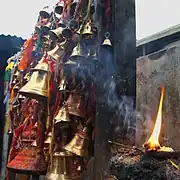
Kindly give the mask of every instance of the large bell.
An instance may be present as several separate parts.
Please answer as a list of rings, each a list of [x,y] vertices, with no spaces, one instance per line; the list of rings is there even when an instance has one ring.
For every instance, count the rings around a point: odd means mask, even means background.
[[[66,151],[63,151],[59,152],[55,152],[53,155],[53,157],[52,164],[50,164],[49,169],[46,175],[46,180],[80,180],[80,178],[78,174],[74,165],[75,157],[72,153]]]
[[[30,79],[19,91],[19,93],[23,95],[24,96],[29,97],[35,99],[47,99],[48,97],[48,85],[49,81],[48,74],[46,71],[34,71],[32,74],[31,78]]]
[[[84,128],[83,131],[79,131],[79,132],[75,134],[74,138],[65,146],[64,145],[64,149],[79,156],[83,157],[87,157],[88,155],[88,143],[87,132],[87,128]]]
[[[84,58],[86,58],[81,45],[79,43],[78,45],[74,47],[73,51],[70,57],[70,60],[75,61],[82,61],[86,59]]]
[[[34,163],[37,157],[37,152],[35,148],[30,147],[28,148],[23,148],[14,159],[7,164],[7,168],[13,170],[17,171],[15,172],[25,173],[23,174],[29,173],[34,174],[32,173],[37,173],[44,174],[45,170],[46,172],[46,167],[44,164],[42,167],[42,165],[37,168],[35,167]]]
[[[76,93],[71,93],[67,101],[68,108],[69,114],[71,114],[76,116],[83,117],[81,118],[85,117],[85,107],[84,100],[84,96]]]
[[[62,1],[56,5],[55,9],[55,13],[56,13],[61,15],[62,14],[64,5],[64,1]]]
[[[59,125],[61,127],[67,126],[70,121],[70,119],[68,111],[66,106],[64,106],[60,108],[58,113],[54,119],[54,125]]]
[[[51,30],[49,31],[50,39],[54,40],[52,41],[58,40],[62,40],[63,39],[63,35],[62,34],[63,28],[61,27],[59,27],[53,30]]]
[[[60,44],[59,45],[57,44],[55,48],[50,51],[47,52],[48,55],[56,61],[62,60],[60,59],[63,57],[66,44],[66,41],[65,41]]]

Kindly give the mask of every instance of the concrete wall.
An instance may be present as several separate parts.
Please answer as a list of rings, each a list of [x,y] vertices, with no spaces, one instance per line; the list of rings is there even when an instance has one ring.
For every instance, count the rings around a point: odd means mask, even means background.
[[[180,77],[180,46],[175,47],[160,51],[150,55],[142,57],[137,60],[137,109],[138,113],[136,133],[136,145],[141,146],[149,136],[152,130],[157,113],[159,103],[160,95],[160,86],[163,85],[165,86],[165,92],[163,108],[162,129],[160,137],[161,146],[162,145],[170,146],[175,149],[180,150],[180,143],[179,139],[180,135]]]

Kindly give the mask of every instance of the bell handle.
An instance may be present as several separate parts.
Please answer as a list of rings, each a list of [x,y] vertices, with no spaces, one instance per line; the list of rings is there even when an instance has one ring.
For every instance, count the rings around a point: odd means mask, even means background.
[[[110,33],[108,32],[106,32],[105,37],[107,40],[110,36]]]

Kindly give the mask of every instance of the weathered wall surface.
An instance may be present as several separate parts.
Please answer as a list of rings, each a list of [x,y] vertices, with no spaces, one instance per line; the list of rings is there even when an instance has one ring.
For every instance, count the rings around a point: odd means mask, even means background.
[[[163,85],[165,86],[165,92],[163,108],[163,115],[162,119],[163,123],[160,138],[161,145],[167,145],[180,150],[180,140],[179,142],[180,134],[180,47],[174,47],[174,48],[163,50],[148,56],[140,57],[142,58],[137,59],[137,105],[138,116],[137,121],[136,145],[141,146],[149,136],[152,130],[157,113],[160,96],[160,86]]]

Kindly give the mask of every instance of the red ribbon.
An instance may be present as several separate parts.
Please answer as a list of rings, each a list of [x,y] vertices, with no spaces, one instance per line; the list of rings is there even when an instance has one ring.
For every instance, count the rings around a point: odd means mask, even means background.
[[[106,25],[108,29],[110,25],[111,11],[111,4],[110,0],[106,0],[106,6],[105,4],[106,8],[105,12],[106,16],[107,24]]]

